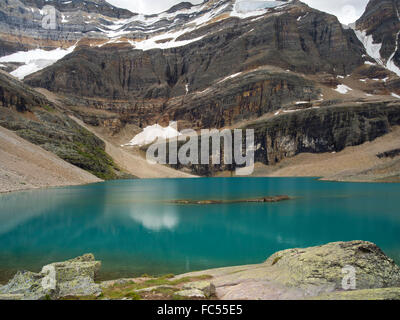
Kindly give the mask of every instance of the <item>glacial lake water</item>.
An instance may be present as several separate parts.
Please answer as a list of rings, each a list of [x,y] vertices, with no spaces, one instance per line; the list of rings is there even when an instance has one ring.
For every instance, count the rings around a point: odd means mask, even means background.
[[[138,180],[113,181],[91,185],[20,192],[0,195],[0,283],[11,277],[16,270],[26,270],[39,271],[42,266],[50,262],[61,261],[91,252],[103,263],[101,277],[105,279],[141,275],[145,273],[153,275],[180,273],[217,267],[257,263],[262,262],[277,251],[289,248],[319,245],[334,241],[365,240],[375,242],[391,257],[400,263],[400,184],[375,184],[324,182],[309,178],[198,178],[200,179]],[[275,195],[289,195],[296,199],[278,203],[247,203],[200,205],[177,205],[167,201],[181,199],[208,200],[254,198]]]

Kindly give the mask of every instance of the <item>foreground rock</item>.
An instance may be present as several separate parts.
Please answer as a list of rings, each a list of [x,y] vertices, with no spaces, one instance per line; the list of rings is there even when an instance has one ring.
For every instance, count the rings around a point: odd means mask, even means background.
[[[41,273],[35,273],[27,271],[19,271],[8,284],[0,288],[0,299],[9,300],[32,300],[55,299],[70,296],[82,296],[97,295],[101,294],[101,289],[99,285],[95,284],[94,279],[101,266],[101,262],[97,261],[91,253],[77,258],[63,262],[53,263],[43,267]]]
[[[201,290],[197,289],[186,289],[177,292],[176,295],[181,297],[184,298],[188,298],[192,299],[194,298],[201,299],[205,299],[206,297],[204,293]]]
[[[357,289],[369,289],[395,287],[400,287],[400,268],[378,248],[375,244],[361,241],[355,241],[353,242],[341,242],[328,244],[323,246],[305,249],[293,249],[279,252],[273,255],[266,261],[266,265],[279,270],[279,274],[274,275],[274,280],[288,287],[302,288],[311,294],[336,291],[342,289],[342,282],[344,277],[343,270],[347,266],[355,268],[356,284]]]
[[[385,297],[393,297],[400,289],[400,268],[373,243],[361,241],[331,243],[323,246],[304,249],[292,249],[279,252],[271,256],[264,264],[217,269],[182,275],[182,277],[195,276],[206,274],[213,276],[213,282],[216,286],[216,294],[219,299],[259,299],[263,300],[288,299],[306,299],[319,296],[323,299],[333,298],[352,297],[351,293],[344,293],[343,286],[346,268],[352,267],[355,271],[356,289],[353,293],[353,297],[365,295],[368,299],[381,299]],[[393,290],[385,291],[386,295],[374,289],[393,288]],[[335,294],[330,296],[322,296],[328,294]]]
[[[351,291],[347,291],[335,292],[327,294],[322,295],[311,299],[314,300],[400,300],[400,288],[384,288],[382,289],[372,289]]]
[[[48,265],[38,274],[27,271],[18,272],[8,284],[0,288],[0,300],[27,300],[52,299],[88,297],[95,299],[133,300],[142,299],[171,299],[178,298],[191,300],[208,299],[237,300],[284,300],[288,299],[337,300],[400,300],[400,268],[373,243],[360,241],[330,243],[326,245],[303,249],[293,249],[277,252],[263,264],[216,269],[186,274],[174,277],[122,279],[104,282],[100,285],[93,283],[101,264],[90,254],[67,261]]]
[[[215,295],[216,291],[215,285],[212,283],[208,281],[197,281],[199,282],[194,282],[188,283],[183,286],[183,289],[188,290],[199,290],[204,296],[208,298]]]

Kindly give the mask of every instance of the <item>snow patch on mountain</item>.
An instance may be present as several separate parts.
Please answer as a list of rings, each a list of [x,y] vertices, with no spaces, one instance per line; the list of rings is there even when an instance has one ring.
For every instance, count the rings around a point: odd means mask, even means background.
[[[137,135],[127,144],[122,146],[143,146],[148,145],[154,142],[158,139],[169,139],[177,137],[182,134],[177,130],[177,122],[171,122],[168,127],[163,127],[157,124],[150,126],[146,127],[143,131]]]
[[[27,51],[22,51],[6,56],[0,58],[0,62],[8,62],[21,63],[23,64],[10,74],[14,76],[21,80],[27,76],[31,74],[41,70],[55,63],[69,54],[73,52],[76,46],[73,46],[67,49],[63,49],[59,48],[49,51],[38,49]]]
[[[358,38],[363,44],[369,56],[371,56],[378,64],[395,73],[400,77],[400,68],[394,63],[394,58],[399,49],[398,44],[399,39],[400,31],[396,34],[396,46],[394,51],[385,64],[380,54],[381,49],[382,47],[382,43],[374,43],[373,35],[366,35],[366,31],[354,30]],[[400,15],[398,10],[396,6],[397,16],[400,22]],[[370,62],[366,62],[366,64],[370,64]]]
[[[219,83],[221,83],[227,80],[235,78],[240,75],[242,74],[242,72],[238,72],[240,73],[233,74],[226,77],[218,82]]]
[[[346,94],[350,91],[351,91],[353,90],[349,87],[343,84],[339,85],[338,85],[336,89],[333,89],[336,91],[340,93],[341,94]]]
[[[391,71],[395,73],[400,77],[400,68],[396,65],[394,61],[394,57],[398,51],[398,43],[399,39],[400,31],[396,34],[396,39],[395,37],[396,44],[394,52],[392,54],[388,60],[386,67]],[[397,7],[396,6],[396,11],[399,22],[400,20],[400,15]]]
[[[177,40],[180,36],[186,33],[193,31],[195,29],[184,29],[179,31],[163,33],[153,37],[143,40],[136,41],[127,39],[121,40],[123,39],[114,38],[102,44],[98,45],[98,47],[103,47],[104,45],[118,43],[127,43],[131,44],[133,48],[140,50],[147,51],[153,49],[166,49],[184,46],[197,41],[201,40],[204,36],[186,40]]]
[[[287,5],[290,1],[286,2],[282,1],[250,0],[237,0],[234,5],[234,9],[231,13],[231,16],[238,17],[243,19],[255,16],[262,15],[268,12],[268,9],[275,8],[283,5]]]
[[[396,97],[394,98],[400,99],[400,96],[394,93],[391,93],[391,96]]]
[[[378,64],[383,65],[383,61],[380,54],[380,51],[382,47],[382,43],[374,43],[373,37],[372,35],[368,35],[367,36],[366,31],[363,31],[355,30],[356,35],[360,41],[364,46],[366,50],[368,55],[374,59]]]

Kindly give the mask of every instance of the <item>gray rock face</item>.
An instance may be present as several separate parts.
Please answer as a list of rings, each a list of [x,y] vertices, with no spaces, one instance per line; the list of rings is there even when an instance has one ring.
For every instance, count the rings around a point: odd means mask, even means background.
[[[215,285],[212,283],[208,281],[196,281],[198,282],[193,282],[185,284],[183,287],[184,290],[198,290],[202,292],[204,296],[208,298],[214,295],[215,295],[216,291]]]
[[[361,18],[356,23],[356,28],[359,30],[366,31],[366,35],[372,35],[375,43],[381,43],[382,45],[380,52],[381,57],[386,60],[390,57],[395,50],[397,44],[400,40],[397,36],[400,29],[400,20],[398,14],[400,11],[400,0],[370,0],[368,4],[365,12]],[[400,54],[398,51],[394,57],[397,66],[400,66]]]
[[[0,288],[0,294],[6,294],[11,296],[14,295],[22,295],[22,299],[27,300],[41,300],[52,297],[56,296],[56,290],[52,288],[47,288],[42,285],[42,282],[45,276],[44,274],[30,272],[28,271],[19,271],[14,277],[8,284]]]
[[[349,242],[337,242],[315,247],[298,249],[291,249],[278,252],[273,255],[264,263],[254,265],[215,269],[181,275],[180,277],[190,277],[208,275],[213,277],[212,281],[215,285],[217,297],[224,300],[277,300],[308,299],[312,298],[321,299],[399,299],[400,285],[400,268],[373,243],[362,241],[353,241]],[[344,284],[352,283],[345,276],[354,276],[355,290],[345,290]],[[355,273],[349,273],[351,267]]]
[[[5,46],[0,51],[0,56],[5,55],[21,50],[32,49],[38,47],[46,49],[68,46],[73,45],[76,41],[86,37],[96,39],[102,39],[107,38],[101,30],[102,29],[108,30],[107,25],[112,25],[114,20],[119,19],[128,19],[135,15],[127,10],[114,7],[104,0],[93,0],[89,1],[77,0],[72,1],[52,0],[47,1],[43,0],[8,0],[0,2],[0,34],[2,39],[0,43]],[[42,21],[45,15],[43,8],[46,6],[53,6],[56,10],[56,15],[57,29],[51,30],[42,28]],[[21,37],[26,39],[26,41],[20,41]]]
[[[400,124],[400,103],[381,102],[352,105],[325,107],[284,115],[262,122],[257,122],[246,127],[255,129],[256,143],[259,147],[256,153],[256,161],[266,164],[274,164],[288,157],[294,156],[300,153],[308,152],[313,153],[338,152],[349,146],[359,145],[365,142],[373,140],[390,132],[391,128]]]
[[[284,8],[272,10],[257,19],[241,19],[234,17],[228,17],[219,21],[207,23],[195,30],[189,30],[177,39],[181,41],[202,37],[202,39],[185,46],[167,49],[139,50],[133,50],[132,46],[126,43],[97,47],[83,46],[60,63],[53,66],[27,80],[31,85],[45,87],[53,91],[59,91],[84,96],[117,99],[131,98],[164,99],[185,94],[185,85],[188,84],[190,92],[203,91],[213,83],[233,74],[266,65],[273,65],[294,71],[310,73],[323,72],[347,74],[365,62],[361,55],[366,52],[352,30],[344,30],[336,17],[317,11],[297,2]],[[217,3],[223,7],[224,0]],[[178,31],[180,25],[173,25]]]
[[[197,289],[185,289],[187,290],[183,290],[176,292],[176,295],[180,296],[184,298],[192,298],[205,299],[206,297],[204,293],[201,290]]]
[[[79,277],[86,278],[84,277],[94,279],[101,267],[101,262],[95,260],[94,256],[92,254],[88,254],[68,261],[55,263],[45,266],[44,269],[48,269],[50,267],[54,267],[56,274],[56,281],[65,282],[72,281]]]
[[[19,271],[8,284],[0,288],[0,298],[32,300],[55,299],[68,296],[86,296],[100,294],[102,289],[94,281],[95,277],[101,266],[100,262],[95,260],[92,254],[87,255],[63,262],[53,263],[44,267],[40,273],[35,273],[27,271]]]
[[[355,241],[351,242],[341,242],[328,244],[323,246],[304,249],[292,249],[280,252],[273,255],[266,261],[266,265],[280,270],[274,280],[288,287],[305,288],[311,292],[322,290],[322,291],[327,292],[343,290],[343,282],[344,274],[342,269],[349,265],[355,269],[355,277],[356,281],[355,286],[356,290],[383,288],[396,287],[400,287],[400,269],[393,260],[389,258],[373,243],[361,241]]]
[[[217,18],[190,30],[186,14],[182,19],[185,26],[181,31],[180,18],[172,25],[163,27],[165,38],[158,41],[168,41],[168,32],[179,30],[183,33],[176,41],[197,40],[186,45],[166,49],[136,50],[127,40],[98,47],[82,41],[75,51],[54,65],[26,78],[25,82],[34,87],[42,87],[74,97],[78,104],[111,111],[127,122],[140,126],[152,125],[157,122],[163,124],[173,120],[180,120],[192,128],[207,128],[228,126],[243,120],[251,119],[277,109],[290,102],[318,99],[318,84],[301,76],[301,72],[310,75],[325,73],[333,75],[348,74],[364,63],[365,50],[352,30],[343,29],[337,18],[313,9],[299,2],[290,3],[284,7],[272,9],[256,18],[241,19],[230,15],[233,9],[232,3],[228,1],[213,1],[194,14],[199,17],[210,11],[218,12]],[[134,33],[136,38],[142,39],[142,35]],[[132,33],[123,36],[131,40]],[[161,19],[156,24],[165,20]]]
[[[255,134],[255,161],[267,165],[273,165],[287,158],[293,157],[301,153],[316,153],[339,152],[348,147],[359,145],[370,141],[389,133],[393,127],[400,125],[400,103],[384,101],[373,103],[344,104],[340,106],[323,106],[298,112],[286,113],[264,120],[255,121],[243,127],[245,129],[253,129]],[[222,163],[218,165],[173,165],[177,169],[188,168],[194,174],[204,176],[211,176],[221,171],[231,171],[235,169],[235,165],[226,165]],[[221,152],[225,146],[221,142]]]

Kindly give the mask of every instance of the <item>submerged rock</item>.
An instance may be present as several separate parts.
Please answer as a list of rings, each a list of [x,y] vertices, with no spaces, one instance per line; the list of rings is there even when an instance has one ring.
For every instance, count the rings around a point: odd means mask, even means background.
[[[16,300],[22,299],[25,300],[32,300],[55,299],[70,296],[82,296],[95,295],[101,293],[101,287],[94,282],[95,277],[101,266],[101,262],[97,261],[91,253],[77,258],[63,262],[52,263],[43,267],[41,273],[35,273],[27,271],[19,271],[8,284],[0,288],[0,299],[6,298]]]

